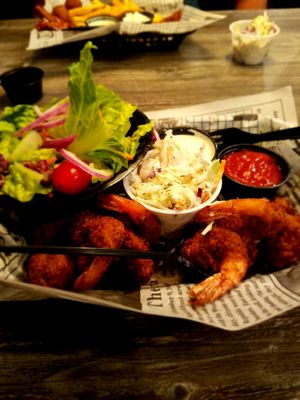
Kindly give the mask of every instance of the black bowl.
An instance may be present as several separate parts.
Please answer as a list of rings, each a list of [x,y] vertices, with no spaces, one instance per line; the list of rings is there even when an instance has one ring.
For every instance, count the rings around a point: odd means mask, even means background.
[[[274,151],[257,145],[245,144],[235,144],[220,151],[217,156],[221,160],[233,152],[237,152],[243,150],[248,150],[264,154],[272,158],[275,162],[281,174],[281,179],[279,183],[276,183],[265,186],[242,182],[228,175],[228,171],[226,171],[226,165],[223,177],[223,184],[221,193],[225,199],[234,198],[245,198],[249,197],[260,198],[262,197],[273,198],[276,194],[279,188],[286,183],[289,178],[290,172],[290,168],[288,162],[280,155]]]
[[[12,105],[23,104],[34,104],[40,100],[42,96],[42,80],[44,73],[42,69],[32,66],[26,66],[7,71],[0,76],[0,81]]]

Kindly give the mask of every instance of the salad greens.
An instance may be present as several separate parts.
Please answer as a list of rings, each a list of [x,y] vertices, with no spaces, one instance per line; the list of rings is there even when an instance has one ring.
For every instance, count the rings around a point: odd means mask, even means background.
[[[46,194],[50,192],[50,188],[44,187],[41,183],[43,178],[43,174],[26,167],[20,163],[16,162],[10,166],[9,170],[9,174],[6,179],[2,189],[4,194],[17,199],[22,202],[26,202],[31,200],[34,194]]]
[[[38,117],[36,106],[24,104],[20,104],[13,107],[6,107],[3,112],[0,118],[0,130],[6,130],[7,128],[6,124],[9,124],[12,131],[18,130],[24,127],[34,120]]]
[[[152,123],[145,124],[138,127],[137,131],[131,136],[126,136],[131,126],[130,119],[137,108],[129,103],[121,99],[119,95],[102,85],[96,86],[93,81],[91,66],[92,64],[92,58],[91,49],[96,47],[89,41],[81,52],[80,62],[73,64],[70,68],[70,73],[71,77],[69,81],[70,95],[70,110],[64,126],[66,136],[74,133],[78,134],[78,138],[70,145],[69,150],[77,155],[81,156],[84,160],[91,161],[101,168],[108,164],[112,168],[114,172],[118,172],[122,167],[128,168],[128,161],[132,160],[136,153],[139,143],[140,138],[152,130]]]
[[[38,193],[46,194],[54,190],[50,177],[57,166],[66,158],[79,168],[83,168],[93,177],[93,181],[108,179],[123,168],[128,168],[130,161],[135,157],[141,138],[152,131],[153,123],[149,122],[136,127],[135,132],[127,136],[128,132],[132,128],[130,120],[137,108],[124,100],[116,93],[102,85],[95,84],[92,73],[92,65],[93,61],[92,50],[96,48],[91,42],[87,42],[81,51],[79,61],[70,65],[69,96],[48,107],[42,108],[36,106],[20,104],[14,107],[6,107],[0,118],[0,194],[5,194],[15,198],[22,202],[30,201]]]
[[[31,200],[35,194],[48,194],[51,190],[50,185],[43,186],[44,174],[36,170],[40,161],[49,162],[46,160],[51,160],[54,162],[56,158],[54,149],[49,149],[41,148],[42,139],[38,133],[34,131],[29,132],[22,140],[16,139],[15,132],[14,123],[9,123],[5,121],[0,121],[0,173],[2,186],[0,190],[0,194],[4,194],[14,198],[22,202],[26,202]],[[10,129],[6,131],[4,123],[8,125]]]

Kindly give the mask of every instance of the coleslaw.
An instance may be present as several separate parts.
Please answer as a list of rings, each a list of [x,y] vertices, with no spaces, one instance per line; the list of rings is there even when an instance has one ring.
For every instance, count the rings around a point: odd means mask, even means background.
[[[209,160],[203,150],[204,146],[196,146],[192,149],[187,153],[187,148],[182,147],[182,141],[175,140],[177,135],[173,135],[171,131],[167,131],[166,136],[162,139],[157,136],[152,148],[147,154],[135,172],[131,174],[130,183],[130,188],[137,201],[159,209],[172,210],[176,210],[180,211],[193,208],[206,201],[212,196],[222,177],[224,166],[219,159]]]
[[[260,15],[254,18],[242,31],[242,33],[247,34],[252,34],[258,36],[266,36],[272,34],[276,32],[276,28],[273,22],[271,22],[267,13],[262,14],[264,15]]]

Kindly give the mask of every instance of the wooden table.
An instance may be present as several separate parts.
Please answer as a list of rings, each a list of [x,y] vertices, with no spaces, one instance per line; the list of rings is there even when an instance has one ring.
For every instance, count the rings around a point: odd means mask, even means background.
[[[114,400],[163,400],[235,399],[268,400],[300,400],[300,307],[245,331],[229,332],[182,320],[149,316],[83,304],[50,299],[46,301],[0,303],[0,399],[87,400],[101,399]],[[144,111],[203,103],[219,99],[267,91],[292,84],[297,110],[300,110],[300,24],[300,9],[270,10],[269,14],[283,29],[264,66],[246,67],[233,64],[231,57],[231,46],[228,25],[233,20],[256,16],[256,12],[227,12],[228,18],[206,27],[187,37],[177,51],[97,54],[94,65],[95,79],[117,91],[130,102],[135,103]],[[0,21],[0,73],[12,68],[24,65],[37,65],[45,71],[43,103],[67,94],[68,70],[70,63],[78,59],[78,52],[67,51],[60,48],[34,52],[26,51],[29,29],[34,25],[32,20]],[[0,90],[1,108],[9,103]]]

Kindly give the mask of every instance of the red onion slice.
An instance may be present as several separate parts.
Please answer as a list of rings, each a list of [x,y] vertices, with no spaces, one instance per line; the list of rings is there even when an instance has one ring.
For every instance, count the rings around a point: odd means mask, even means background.
[[[101,170],[91,167],[80,159],[73,153],[65,149],[60,149],[60,154],[66,159],[89,174],[98,178],[102,180],[107,180],[113,177],[114,173],[113,171],[108,169],[106,170]]]
[[[69,106],[69,99],[65,98],[53,106],[48,110],[41,115],[34,121],[24,127],[15,133],[15,136],[18,137],[22,136],[24,133],[30,130],[35,128],[37,126],[46,121],[50,118],[59,115],[66,114],[67,111]]]
[[[67,148],[73,142],[74,142],[78,135],[77,134],[73,134],[66,137],[61,138],[57,138],[53,139],[49,138],[44,139],[42,146],[42,147],[47,148],[53,148],[57,150],[58,151],[64,148]]]

